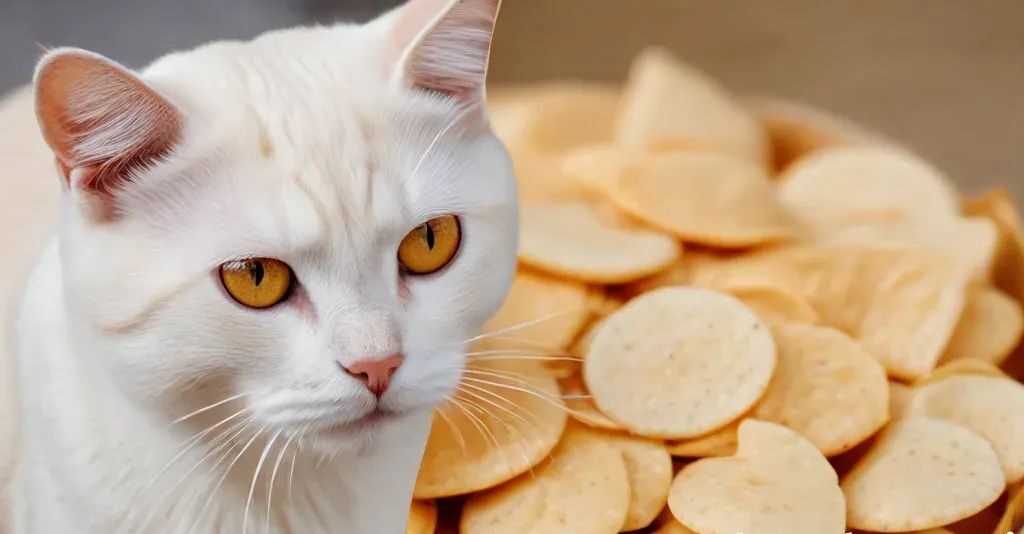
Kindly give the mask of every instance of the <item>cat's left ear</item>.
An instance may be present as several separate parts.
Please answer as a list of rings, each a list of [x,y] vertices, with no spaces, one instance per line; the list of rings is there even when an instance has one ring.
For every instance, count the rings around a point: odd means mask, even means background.
[[[59,49],[49,53],[40,61],[35,78],[35,96],[37,116],[43,136],[55,156],[66,186],[76,192],[101,216],[108,217],[119,193],[133,183],[136,173],[145,169],[169,154],[180,139],[183,121],[180,113],[173,105],[134,73],[105,57],[79,49]]]
[[[403,82],[413,87],[444,94],[465,102],[483,99],[486,75],[495,23],[502,0],[411,0],[399,9],[392,31],[392,44],[398,55],[397,71]]]

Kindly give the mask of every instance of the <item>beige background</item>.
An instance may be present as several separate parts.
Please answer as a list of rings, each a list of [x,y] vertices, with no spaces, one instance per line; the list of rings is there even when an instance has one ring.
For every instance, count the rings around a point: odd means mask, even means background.
[[[947,171],[967,191],[976,191],[998,183],[1012,188],[1019,202],[1024,202],[1024,0],[505,0],[496,38],[491,77],[494,81],[531,80],[565,75],[589,79],[617,79],[624,74],[632,56],[648,44],[664,44],[740,93],[772,94],[800,99],[854,118],[908,144]]]

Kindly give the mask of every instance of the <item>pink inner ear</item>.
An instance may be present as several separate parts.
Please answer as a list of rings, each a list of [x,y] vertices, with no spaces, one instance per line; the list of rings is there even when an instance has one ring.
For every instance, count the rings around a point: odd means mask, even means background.
[[[182,123],[179,113],[172,105],[129,71],[101,57],[81,51],[56,52],[43,60],[36,75],[36,98],[37,114],[44,137],[54,153],[66,180],[70,180],[72,170],[78,170],[73,187],[110,198],[131,179],[132,172],[147,166],[169,153],[180,138]]]
[[[462,101],[480,95],[484,85],[494,26],[501,0],[413,0],[402,8],[393,30],[394,41],[407,50],[401,65],[404,75],[413,86],[450,95]]]

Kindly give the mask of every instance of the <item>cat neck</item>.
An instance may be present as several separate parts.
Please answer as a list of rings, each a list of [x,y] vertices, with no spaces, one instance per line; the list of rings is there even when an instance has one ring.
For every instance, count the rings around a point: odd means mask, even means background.
[[[50,244],[28,283],[16,323],[16,349],[20,387],[20,455],[15,491],[15,533],[67,532],[117,534],[148,532],[222,534],[243,532],[304,533],[401,534],[419,460],[429,428],[429,412],[410,415],[407,421],[383,431],[374,450],[345,453],[326,459],[294,444],[286,449],[282,437],[246,434],[231,442],[194,437],[204,429],[196,424],[171,425],[122,395],[109,374],[96,366],[94,357],[67,341],[72,327],[63,303],[59,255],[56,243]]]

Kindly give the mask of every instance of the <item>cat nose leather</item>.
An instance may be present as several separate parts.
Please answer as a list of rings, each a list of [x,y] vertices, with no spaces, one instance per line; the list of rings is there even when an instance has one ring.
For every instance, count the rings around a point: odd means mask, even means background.
[[[340,364],[344,371],[364,384],[366,388],[378,398],[386,391],[390,384],[390,379],[404,361],[404,357],[398,353],[382,359],[370,359],[360,360],[348,365]]]

